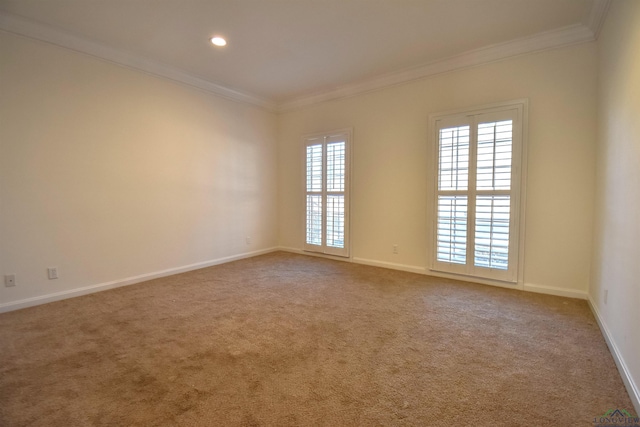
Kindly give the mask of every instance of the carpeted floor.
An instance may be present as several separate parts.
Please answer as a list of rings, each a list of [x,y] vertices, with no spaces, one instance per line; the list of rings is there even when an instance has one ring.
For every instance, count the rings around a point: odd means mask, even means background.
[[[602,336],[585,301],[522,292],[280,252],[0,315],[0,425],[7,426],[488,426],[592,426],[593,418],[613,408],[633,408]]]

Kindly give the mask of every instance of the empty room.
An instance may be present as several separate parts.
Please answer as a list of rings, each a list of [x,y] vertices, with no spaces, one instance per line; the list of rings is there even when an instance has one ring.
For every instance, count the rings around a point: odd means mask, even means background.
[[[0,426],[640,426],[640,0],[0,0]]]

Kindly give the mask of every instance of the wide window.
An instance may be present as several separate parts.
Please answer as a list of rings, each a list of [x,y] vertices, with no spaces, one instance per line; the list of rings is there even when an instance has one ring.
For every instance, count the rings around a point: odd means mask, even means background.
[[[305,137],[305,167],[306,181],[305,210],[305,250],[328,254],[349,257],[348,239],[349,205],[348,191],[349,185],[349,149],[351,132],[347,129],[323,134],[312,135]]]
[[[433,178],[434,188],[431,200],[431,211],[434,219],[433,223],[430,252],[430,266],[432,270],[511,282],[517,282],[520,250],[521,202],[523,183],[524,124],[526,111],[526,101],[518,101],[461,112],[433,115],[430,120],[435,174]]]

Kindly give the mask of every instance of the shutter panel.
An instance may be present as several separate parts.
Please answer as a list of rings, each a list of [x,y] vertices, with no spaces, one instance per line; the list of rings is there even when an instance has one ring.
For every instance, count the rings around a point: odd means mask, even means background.
[[[322,190],[323,192],[323,144],[314,144],[306,146],[306,185],[307,189],[306,206],[306,244],[320,246],[322,245],[323,216]]]
[[[323,147],[322,144],[316,144],[307,146],[306,163],[306,172],[307,192],[321,192],[323,188],[323,155],[322,151]]]
[[[328,247],[339,248],[345,248],[344,234],[345,228],[345,216],[344,195],[327,195],[327,212],[326,216],[327,220],[326,235],[326,244]]]
[[[465,190],[468,188],[469,166],[469,147],[470,129],[468,125],[463,126],[441,129],[439,133],[439,155],[438,184],[439,190]]]
[[[476,201],[474,262],[475,266],[504,270],[508,269],[509,240],[510,218],[510,196],[477,196]]]
[[[467,196],[438,196],[437,239],[437,260],[447,262],[459,264],[466,264],[467,238]]]
[[[341,192],[345,192],[345,164],[346,146],[344,141],[327,144],[327,191],[332,192],[332,191]]]
[[[469,258],[468,249],[470,239],[468,235],[470,201],[468,192],[471,180],[470,172],[472,130],[471,123],[466,116],[457,116],[438,121],[437,136],[437,179],[435,206],[436,211],[434,255],[435,263],[452,272],[466,273]]]
[[[511,186],[512,150],[512,120],[498,122],[482,123],[478,124],[477,141],[477,190],[509,190]]]
[[[322,246],[322,232],[323,228],[322,213],[323,209],[322,202],[322,195],[313,195],[307,194],[306,217],[306,244],[313,245]]]
[[[476,196],[475,232],[474,265],[480,267],[507,270],[509,266],[510,203],[510,195],[494,195],[486,194]],[[499,190],[511,190],[513,120],[500,121],[479,123],[477,127],[477,162],[476,187],[479,193],[494,193]]]
[[[345,166],[346,146],[345,141],[340,141],[327,144],[327,174],[326,172],[327,201],[326,222],[327,220],[326,237],[326,246],[334,248],[345,248],[344,234],[345,230],[345,199],[344,195],[345,187]]]

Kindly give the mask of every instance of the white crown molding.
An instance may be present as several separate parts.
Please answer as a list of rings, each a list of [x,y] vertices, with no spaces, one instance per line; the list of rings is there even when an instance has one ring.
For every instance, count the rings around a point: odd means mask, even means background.
[[[590,28],[594,35],[594,39],[598,39],[601,30],[611,3],[611,0],[594,0],[593,5],[588,18],[586,25]]]
[[[0,30],[39,40],[93,56],[107,61],[201,89],[225,98],[258,106],[271,111],[282,112],[322,102],[353,96],[439,74],[472,67],[506,59],[512,57],[596,40],[605,19],[611,0],[595,0],[586,24],[577,24],[481,48],[419,66],[383,75],[370,79],[345,85],[335,89],[293,99],[279,103],[237,90],[221,84],[212,82],[167,65],[79,37],[50,26],[35,22],[18,16],[0,12]]]
[[[230,100],[238,101],[255,105],[272,111],[276,110],[276,103],[217,83],[208,81],[167,65],[136,55],[85,39],[50,26],[39,23],[14,15],[0,12],[0,30],[45,42],[90,55],[106,61],[198,88]]]
[[[278,105],[278,111],[282,112],[322,102],[356,95],[411,81],[442,73],[468,68],[501,60],[520,55],[563,47],[575,44],[594,41],[594,33],[586,26],[582,24],[573,25],[502,43],[491,45],[416,67],[384,75],[368,80],[343,86],[336,89],[307,96],[284,102]]]

